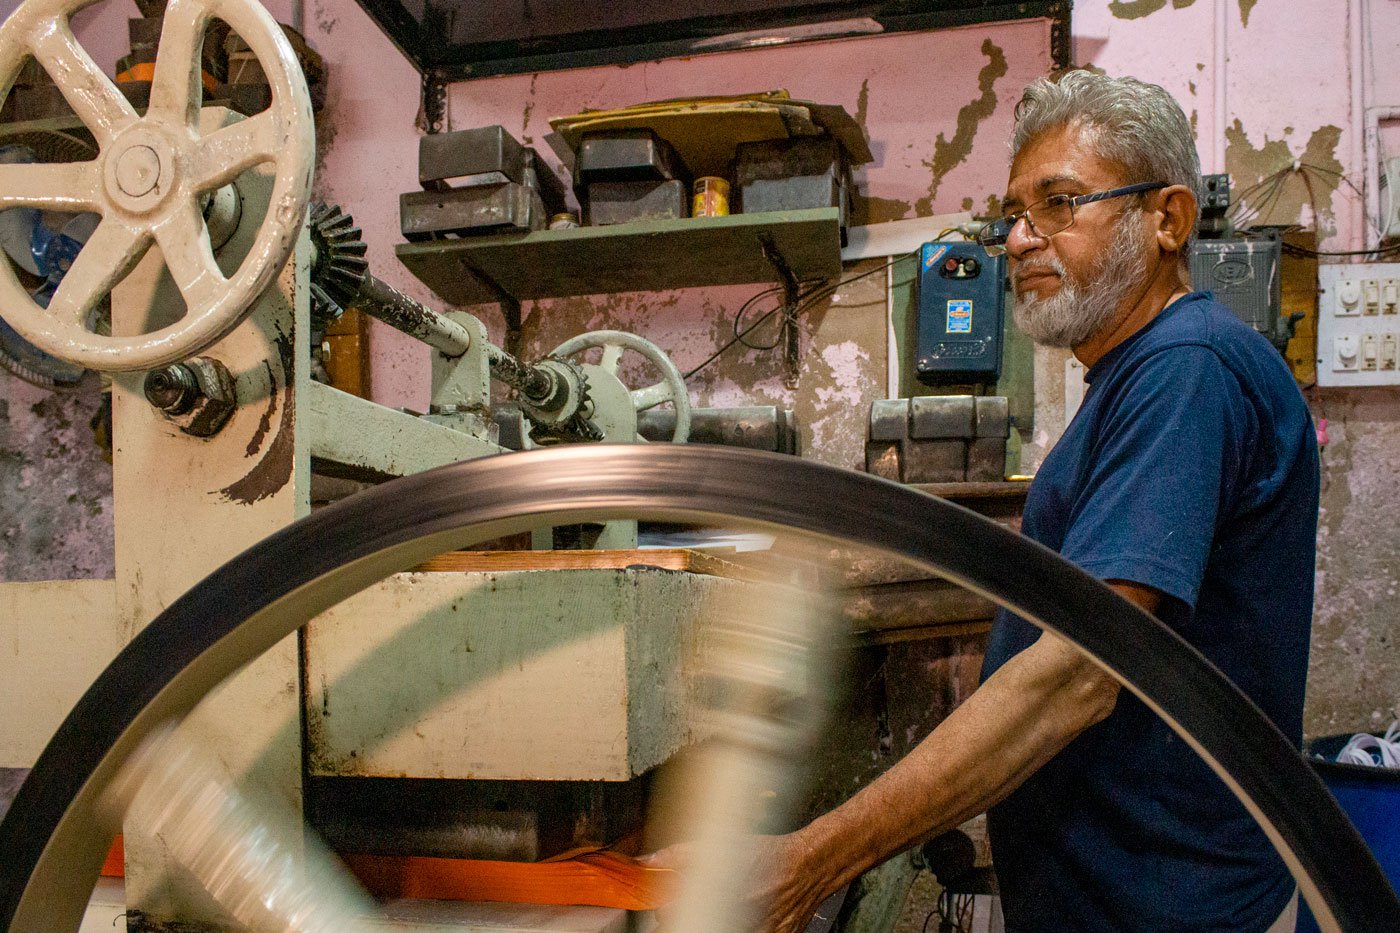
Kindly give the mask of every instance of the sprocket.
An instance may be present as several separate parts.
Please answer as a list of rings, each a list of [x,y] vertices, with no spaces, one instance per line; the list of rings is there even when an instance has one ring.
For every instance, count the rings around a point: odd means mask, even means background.
[[[345,309],[351,305],[368,276],[367,245],[361,237],[361,229],[355,226],[353,217],[332,204],[318,202],[313,205],[310,217],[309,232],[316,255],[310,273],[313,330],[320,331],[339,318]]]

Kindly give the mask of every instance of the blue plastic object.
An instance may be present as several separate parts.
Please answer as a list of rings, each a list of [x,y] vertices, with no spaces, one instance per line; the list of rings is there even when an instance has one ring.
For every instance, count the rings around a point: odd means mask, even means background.
[[[927,385],[995,384],[1001,372],[1003,323],[1006,300],[1006,256],[990,257],[978,243],[958,242],[929,242],[920,247],[917,283],[917,339],[915,368],[919,381]]]
[[[1393,886],[1400,889],[1400,770],[1315,760],[1312,764],[1363,838]],[[1347,735],[1315,740],[1310,746],[1311,753],[1333,758],[1351,736]],[[1319,927],[1305,904],[1300,907],[1297,933],[1320,933]]]

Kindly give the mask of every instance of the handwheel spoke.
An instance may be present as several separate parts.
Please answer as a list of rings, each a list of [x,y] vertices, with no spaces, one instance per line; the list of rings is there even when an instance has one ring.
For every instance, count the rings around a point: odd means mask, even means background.
[[[75,213],[102,211],[101,184],[97,161],[58,163],[0,163],[0,209],[19,207],[40,208]]]
[[[624,352],[625,348],[619,345],[613,344],[604,345],[600,366],[609,373],[613,375],[617,375],[619,368],[620,359]]]
[[[674,396],[671,386],[663,381],[644,388],[631,391],[630,396],[632,400],[634,409],[639,412],[647,410],[667,401],[674,401]]]
[[[279,132],[280,122],[271,110],[212,132],[198,141],[191,170],[195,189],[201,192],[217,188],[232,181],[243,172],[256,165],[274,160],[283,141]]]
[[[100,147],[104,148],[124,128],[137,119],[134,109],[109,78],[105,75],[75,38],[66,20],[54,17],[33,35],[31,46],[33,56],[53,79],[74,112],[92,133]]]
[[[64,320],[86,327],[87,317],[92,308],[121,281],[146,252],[150,243],[150,235],[113,217],[103,219],[89,238],[64,276],[48,306],[49,312]]]
[[[201,85],[202,71],[201,51],[209,16],[206,4],[200,0],[171,0],[164,13],[158,53],[150,94],[149,117],[193,128],[202,97]]]
[[[214,257],[206,225],[196,203],[190,202],[155,230],[155,237],[172,278],[178,287],[191,314],[212,303],[227,286],[227,282]]]

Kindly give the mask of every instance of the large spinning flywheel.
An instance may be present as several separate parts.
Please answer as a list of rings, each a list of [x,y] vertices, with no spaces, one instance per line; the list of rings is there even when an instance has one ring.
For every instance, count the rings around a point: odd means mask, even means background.
[[[114,826],[95,804],[102,790],[150,733],[185,714],[221,680],[324,610],[392,573],[403,571],[441,552],[536,526],[624,518],[732,524],[798,532],[893,553],[976,591],[1072,641],[1163,717],[1227,782],[1273,840],[1325,930],[1400,931],[1400,903],[1361,839],[1296,749],[1241,692],[1174,632],[1050,550],[950,503],[872,477],[779,455],[691,445],[606,445],[564,447],[475,460],[396,480],[305,517],[233,559],[182,597],[137,636],[82,698],[47,747],[0,826],[0,930],[75,930]],[[689,933],[727,928],[701,924],[682,927]]]
[[[101,219],[45,309],[29,297],[9,263],[0,262],[0,312],[14,330],[45,353],[88,368],[113,372],[150,369],[190,357],[222,338],[242,321],[285,264],[305,220],[314,163],[314,133],[309,93],[293,50],[268,11],[255,0],[170,0],[166,8],[147,111],[140,116],[79,44],[71,31],[70,17],[96,0],[28,0],[0,26],[0,101],[7,94],[29,54],[47,70],[100,147],[92,161],[42,164],[0,164],[0,208],[25,207],[101,215]],[[201,50],[206,27],[214,17],[230,25],[256,54],[271,87],[271,106],[261,113],[203,136],[199,131]],[[90,311],[139,261],[155,242],[188,309],[176,323],[135,337],[101,336],[90,329]],[[271,162],[275,175],[270,205],[250,251],[233,275],[225,276],[216,262],[203,215],[208,198],[247,169]]]
[[[1296,750],[1240,692],[1170,630],[1058,556],[968,511],[894,484],[788,457],[727,449],[641,445],[562,448],[476,460],[397,480],[317,512],[236,557],[174,603],[128,645],[82,698],[49,743],[0,825],[0,930],[76,930],[116,823],[98,800],[147,737],[187,714],[213,687],[316,615],[371,584],[446,550],[540,526],[624,518],[731,524],[789,530],[893,552],[987,596],[1075,643],[1163,716],[1226,780],[1272,838],[1326,929],[1400,932],[1400,903],[1358,835]],[[28,53],[48,69],[101,148],[91,162],[0,165],[0,206],[100,213],[101,221],[46,309],[34,304],[6,263],[0,262],[0,312],[21,335],[48,353],[92,369],[145,370],[193,355],[235,328],[286,261],[305,217],[313,160],[311,105],[293,52],[269,15],[255,0],[170,0],[147,114],[139,117],[73,38],[68,17],[94,0],[29,0],[0,27],[0,92],[7,93]],[[257,54],[274,92],[269,110],[205,136],[198,132],[200,42],[211,16],[227,21]],[[177,323],[137,337],[106,337],[88,330],[89,311],[155,242],[189,308]],[[202,214],[205,198],[253,165],[271,162],[276,172],[272,202],[252,250],[231,277],[215,264]],[[686,892],[685,933],[726,929],[720,888]],[[675,392],[665,379],[631,398],[637,410],[664,401]],[[604,342],[605,362],[615,368],[622,345]],[[772,695],[777,709],[794,699]]]

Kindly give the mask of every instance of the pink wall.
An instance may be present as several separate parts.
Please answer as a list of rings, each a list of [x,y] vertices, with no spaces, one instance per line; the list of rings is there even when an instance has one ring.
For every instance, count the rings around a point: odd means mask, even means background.
[[[1241,187],[1297,161],[1315,167],[1291,174],[1266,220],[1310,222],[1315,207],[1327,248],[1373,243],[1357,196],[1335,171],[1367,189],[1361,129],[1367,107],[1400,107],[1400,74],[1388,66],[1400,52],[1400,4],[1378,0],[1076,0],[1073,31],[1076,60],[1166,85],[1194,118],[1205,170],[1230,170]],[[538,146],[551,115],[670,96],[786,88],[796,95],[841,103],[863,120],[878,158],[859,175],[870,215],[878,221],[984,205],[1005,183],[1005,140],[1021,85],[1048,68],[1043,27],[1021,24],[801,46],[612,68],[484,80],[452,88],[450,117],[457,128],[498,121]],[[1400,398],[1393,390],[1310,394],[1316,412],[1330,419],[1332,443],[1327,447],[1309,731],[1324,732],[1376,723],[1400,700],[1400,670],[1390,638],[1400,543],[1393,517],[1400,507]],[[364,226],[376,273],[423,299],[439,303],[396,263],[397,195],[415,187],[419,77],[353,0],[273,0],[268,7],[284,22],[304,17],[304,32],[330,65],[329,103],[319,122],[321,153],[316,191],[351,210]],[[883,303],[878,276],[813,314],[806,331],[803,382],[796,393],[784,389],[775,360],[748,351],[725,361],[694,382],[696,402],[723,404],[757,401],[797,406],[809,421],[808,442],[816,456],[847,464],[858,454],[864,408],[884,388]],[[11,541],[0,568],[6,578],[101,573],[111,532],[100,516],[110,512],[104,465],[43,443],[24,419],[49,418],[42,433],[78,444],[87,404],[49,409],[0,373],[0,405],[6,414],[0,453],[29,470],[4,479],[17,526],[51,514],[57,524],[42,542]],[[581,328],[619,325],[652,336],[684,366],[702,359],[728,329],[728,315],[752,289],[723,289],[569,300],[528,308],[527,341],[539,351]],[[420,408],[426,401],[426,350],[379,327],[372,340],[377,400]],[[77,16],[74,27],[105,68],[124,50],[129,3],[108,2]],[[1042,353],[1037,360],[1039,450],[1058,434],[1058,358]],[[1400,154],[1400,121],[1381,126],[1381,154]],[[66,494],[83,499],[84,517],[63,521]],[[52,495],[24,484],[39,471],[51,479]],[[487,307],[481,313],[499,339],[499,316]],[[0,0],[1,15],[17,0]]]

